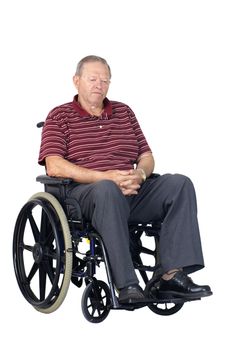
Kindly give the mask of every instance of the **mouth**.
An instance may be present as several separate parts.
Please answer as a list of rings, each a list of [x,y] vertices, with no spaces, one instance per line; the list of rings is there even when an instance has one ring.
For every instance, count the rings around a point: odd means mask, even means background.
[[[103,93],[98,91],[94,91],[94,92],[91,93],[93,94],[103,96]]]

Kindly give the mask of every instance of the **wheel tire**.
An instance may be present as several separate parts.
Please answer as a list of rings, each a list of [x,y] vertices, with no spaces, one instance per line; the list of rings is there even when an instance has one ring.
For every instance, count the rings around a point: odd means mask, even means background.
[[[16,223],[14,232],[13,249],[13,253],[14,267],[17,280],[22,293],[28,302],[38,311],[45,313],[51,313],[58,309],[64,300],[67,293],[71,277],[72,269],[72,245],[69,227],[66,216],[62,207],[56,198],[51,194],[44,192],[40,192],[33,195],[20,211]],[[30,269],[26,266],[26,262],[30,264]],[[27,240],[30,242],[28,245]],[[38,226],[39,222],[40,228]]]
[[[111,298],[110,291],[108,285],[104,282],[99,280],[95,280],[88,284],[85,289],[82,298],[81,302],[82,310],[84,317],[90,322],[95,323],[99,323],[103,321],[108,315],[110,311],[111,303]]]

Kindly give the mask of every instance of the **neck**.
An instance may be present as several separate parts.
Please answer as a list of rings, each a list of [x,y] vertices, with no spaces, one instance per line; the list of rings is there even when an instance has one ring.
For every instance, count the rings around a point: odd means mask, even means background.
[[[100,104],[96,103],[91,104],[89,103],[84,101],[78,97],[78,101],[79,103],[82,107],[84,109],[89,113],[94,116],[101,116],[101,115],[103,111],[103,102],[99,103]]]
[[[103,111],[103,105],[99,106],[96,106],[92,105],[89,107],[91,108],[86,111],[90,112],[91,115],[96,116],[101,116],[101,115]]]

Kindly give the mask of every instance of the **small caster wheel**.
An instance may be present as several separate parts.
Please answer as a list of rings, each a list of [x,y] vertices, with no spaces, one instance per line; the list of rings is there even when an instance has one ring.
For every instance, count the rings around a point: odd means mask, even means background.
[[[180,310],[183,306],[184,303],[181,298],[170,298],[166,300],[165,298],[161,298],[159,294],[159,279],[155,280],[150,280],[147,284],[145,289],[145,293],[146,297],[151,298],[156,300],[153,304],[149,304],[148,307],[155,313],[164,316],[168,316],[174,314]]]
[[[104,282],[100,280],[94,280],[87,285],[84,291],[81,302],[82,310],[84,317],[90,322],[95,323],[99,323],[103,321],[108,315],[110,311],[111,305],[111,298],[110,291],[108,285]]]

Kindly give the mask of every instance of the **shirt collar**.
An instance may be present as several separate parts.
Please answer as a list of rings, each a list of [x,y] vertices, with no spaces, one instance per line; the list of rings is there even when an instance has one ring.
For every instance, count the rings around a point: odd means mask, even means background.
[[[81,118],[82,117],[90,117],[90,114],[85,110],[82,107],[78,101],[78,94],[74,96],[73,101],[73,108],[77,111]],[[112,105],[110,101],[105,97],[105,98],[103,101],[104,109],[102,115],[104,115],[108,118],[112,116]]]

